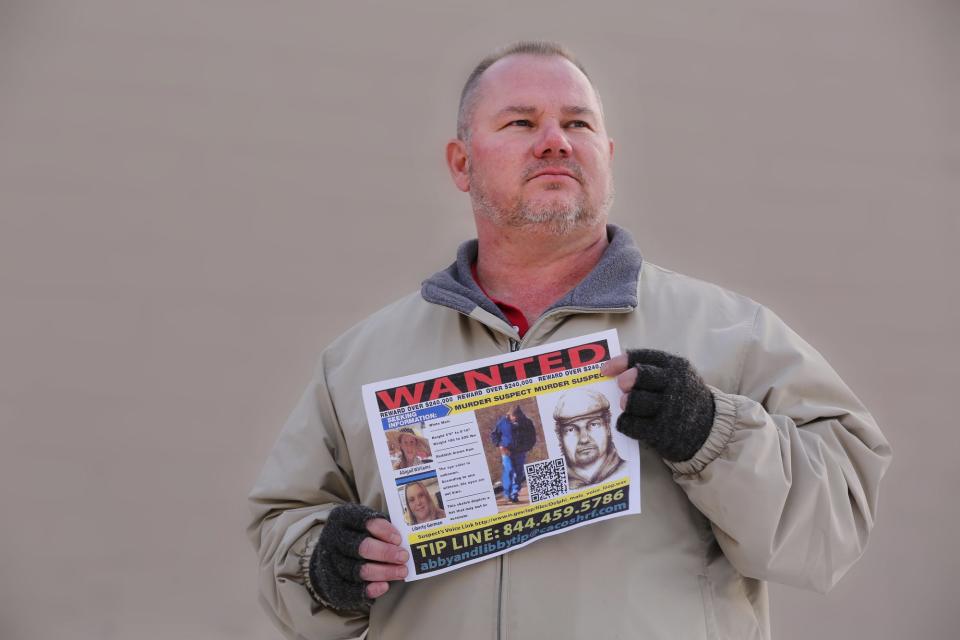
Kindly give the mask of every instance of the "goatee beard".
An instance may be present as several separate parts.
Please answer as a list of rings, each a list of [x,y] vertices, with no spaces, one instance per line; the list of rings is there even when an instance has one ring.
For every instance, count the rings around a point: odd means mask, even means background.
[[[582,193],[574,203],[567,204],[556,199],[536,208],[518,196],[506,208],[499,208],[489,199],[482,181],[472,181],[473,186],[470,192],[474,212],[488,219],[498,226],[517,228],[535,227],[539,230],[557,236],[562,236],[576,229],[590,227],[608,212],[614,197],[612,179],[608,185],[606,197],[598,207],[590,207]]]

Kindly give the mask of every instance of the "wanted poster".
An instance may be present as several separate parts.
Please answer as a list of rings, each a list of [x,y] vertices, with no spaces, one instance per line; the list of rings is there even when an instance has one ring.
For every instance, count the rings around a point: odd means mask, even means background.
[[[621,352],[615,329],[421,373],[364,385],[362,395],[392,523],[399,529],[410,554],[407,581],[427,578],[518,549],[542,538],[612,518],[640,513],[640,459],[638,443],[615,430],[621,394],[614,379],[600,375],[601,364]]]

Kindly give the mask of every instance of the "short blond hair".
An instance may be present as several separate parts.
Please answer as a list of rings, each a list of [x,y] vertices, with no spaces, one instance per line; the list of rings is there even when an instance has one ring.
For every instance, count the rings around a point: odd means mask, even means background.
[[[512,55],[534,55],[546,57],[559,56],[569,61],[581,71],[590,83],[600,103],[599,93],[585,68],[567,48],[557,43],[546,41],[521,41],[499,49],[486,57],[475,66],[463,87],[460,98],[457,121],[457,137],[465,142],[469,140],[470,132],[469,124],[476,106],[477,98],[477,86],[482,75],[488,68],[498,61]]]

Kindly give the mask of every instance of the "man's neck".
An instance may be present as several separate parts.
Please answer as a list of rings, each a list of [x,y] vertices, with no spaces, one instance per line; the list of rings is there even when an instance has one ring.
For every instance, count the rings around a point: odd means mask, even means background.
[[[608,245],[605,220],[589,228],[581,229],[563,236],[558,236],[533,229],[506,229],[494,227],[486,218],[477,215],[478,245],[477,273],[482,287],[491,297],[518,308],[531,324],[548,308],[576,286],[597,264]]]

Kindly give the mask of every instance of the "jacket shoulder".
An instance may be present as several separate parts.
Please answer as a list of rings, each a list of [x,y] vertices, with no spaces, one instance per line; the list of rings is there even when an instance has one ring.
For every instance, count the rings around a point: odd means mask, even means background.
[[[465,359],[456,349],[450,337],[455,334],[461,314],[454,310],[427,302],[417,290],[374,312],[333,340],[323,351],[314,373],[325,377],[330,387],[349,394],[365,384],[431,370]]]
[[[356,323],[332,341],[324,350],[325,356],[337,359],[350,353],[357,345],[362,344],[368,349],[374,349],[381,344],[389,344],[399,336],[405,329],[422,321],[432,305],[422,299],[419,289],[383,307]]]
[[[641,303],[662,305],[666,303],[676,304],[688,315],[704,314],[713,318],[716,323],[726,321],[738,323],[748,319],[751,324],[763,306],[752,298],[719,285],[645,261],[642,267],[638,285],[638,297]]]
[[[733,392],[739,388],[743,364],[762,305],[750,298],[719,285],[645,262],[642,268],[638,289],[638,314],[643,320],[643,325],[634,335],[626,334],[620,339],[627,344],[640,344],[683,356],[690,360],[704,379],[716,388]]]

